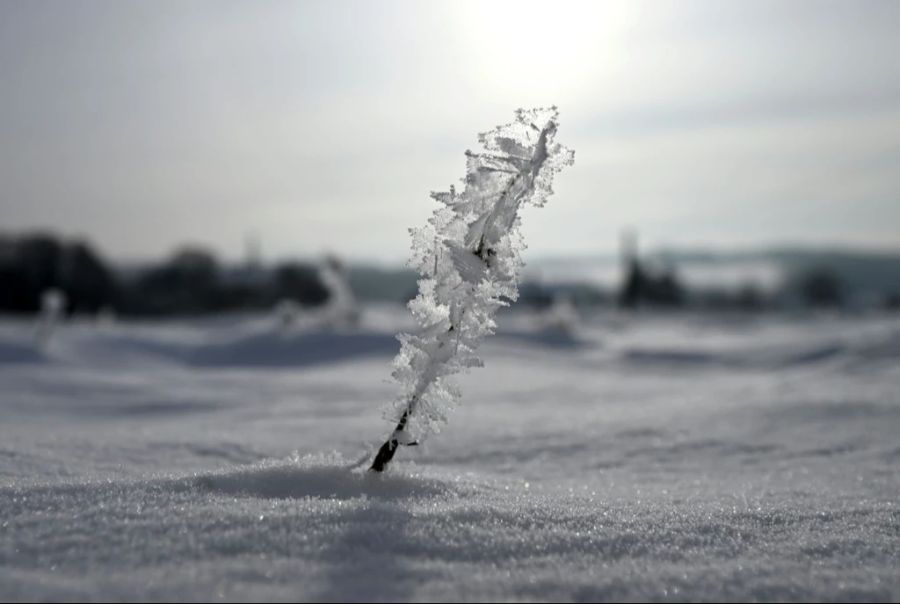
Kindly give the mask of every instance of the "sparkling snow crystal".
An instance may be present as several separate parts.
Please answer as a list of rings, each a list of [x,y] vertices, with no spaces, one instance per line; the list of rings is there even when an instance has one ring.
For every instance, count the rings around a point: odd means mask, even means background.
[[[494,313],[517,298],[523,243],[519,231],[519,210],[525,203],[541,207],[552,193],[553,175],[574,161],[574,152],[555,142],[558,113],[555,107],[547,109],[517,110],[515,121],[478,136],[484,150],[478,153],[467,152],[467,172],[464,190],[432,193],[431,197],[441,203],[424,227],[413,230],[413,263],[421,276],[418,295],[408,306],[422,330],[416,334],[400,334],[401,349],[394,361],[393,375],[403,390],[390,409],[389,418],[400,423],[392,438],[402,445],[416,441],[436,430],[460,395],[450,376],[482,363],[474,353],[481,339],[495,331]]]

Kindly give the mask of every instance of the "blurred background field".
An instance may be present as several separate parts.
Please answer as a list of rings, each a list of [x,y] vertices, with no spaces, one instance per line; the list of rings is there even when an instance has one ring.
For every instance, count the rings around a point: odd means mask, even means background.
[[[337,315],[321,307],[154,319],[80,315],[47,323],[28,316],[0,319],[0,594],[12,600],[78,599],[377,600],[497,600],[742,599],[891,600],[898,596],[898,432],[900,428],[900,316],[883,311],[790,313],[589,309],[557,303],[541,310],[522,305],[500,316],[499,332],[482,347],[486,366],[460,378],[464,399],[444,430],[419,447],[404,450],[386,478],[360,472],[393,424],[381,419],[381,410],[397,393],[388,378],[398,330],[413,327],[407,311],[397,303],[362,303],[352,315]]]

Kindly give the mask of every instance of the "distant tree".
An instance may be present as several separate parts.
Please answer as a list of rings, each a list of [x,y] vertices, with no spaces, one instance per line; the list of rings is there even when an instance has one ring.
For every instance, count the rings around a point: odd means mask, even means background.
[[[15,312],[38,312],[42,307],[42,297],[45,291],[56,290],[64,294],[68,302],[67,311],[77,313],[96,313],[100,308],[113,306],[116,299],[116,280],[112,272],[86,242],[66,242],[50,234],[39,233],[15,237],[4,237],[0,243],[0,310]]]
[[[185,247],[177,251],[164,269],[168,275],[177,281],[181,286],[191,282],[200,287],[212,287],[217,281],[219,274],[219,264],[212,252],[198,247]]]
[[[0,311],[19,313],[36,310],[31,305],[37,304],[36,300],[30,299],[29,284],[26,272],[19,258],[17,242],[12,237],[0,236],[0,285]]]
[[[649,267],[636,256],[629,259],[625,278],[619,292],[618,299],[620,307],[632,309],[642,305],[661,306],[679,306],[683,304],[685,296],[683,288],[674,269],[670,267],[655,268]]]
[[[884,307],[888,310],[895,311],[900,310],[900,295],[894,294],[887,294],[884,299]]]
[[[32,312],[38,311],[41,307],[41,297],[44,291],[56,288],[63,290],[65,289],[61,279],[61,270],[62,246],[58,240],[51,235],[43,234],[37,234],[24,237],[18,241],[16,254],[18,263],[24,274],[27,291],[27,311]]]
[[[802,298],[805,303],[812,307],[836,307],[841,305],[843,301],[843,288],[839,278],[835,272],[826,267],[817,267],[801,276],[799,285]]]
[[[63,257],[63,266],[61,270],[61,281],[66,291],[70,306],[69,310],[74,313],[88,313],[95,314],[102,309],[111,307],[116,297],[116,283],[113,274],[89,245],[83,242],[76,242],[67,248]]]
[[[758,311],[765,307],[765,297],[759,286],[755,283],[751,282],[746,282],[740,286],[736,294],[736,304],[739,309],[747,311]]]
[[[135,283],[132,293],[132,308],[140,313],[161,314],[194,314],[222,308],[221,290],[219,280],[219,264],[212,253],[199,247],[186,247],[179,250],[164,264],[150,269]]]
[[[292,300],[303,306],[319,306],[325,303],[329,297],[329,291],[321,280],[318,267],[313,265],[295,262],[287,262],[277,267],[275,271],[275,286],[278,299]]]
[[[650,286],[648,289],[648,299],[651,303],[668,306],[680,306],[684,300],[684,291],[679,279],[674,269],[670,267],[666,267],[656,276],[650,282]]]
[[[624,308],[636,308],[644,298],[647,286],[647,278],[642,263],[635,257],[628,259],[627,272],[620,290],[618,298],[619,305]]]

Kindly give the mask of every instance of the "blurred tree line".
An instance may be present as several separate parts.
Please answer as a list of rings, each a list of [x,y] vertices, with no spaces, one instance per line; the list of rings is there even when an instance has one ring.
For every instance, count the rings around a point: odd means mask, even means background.
[[[284,262],[269,270],[256,266],[226,268],[207,250],[197,247],[183,248],[161,263],[130,271],[115,271],[88,243],[81,241],[65,241],[51,234],[38,233],[21,236],[0,236],[0,313],[35,313],[40,309],[42,293],[53,289],[64,292],[69,314],[94,314],[108,310],[122,315],[143,316],[190,315],[248,309],[270,309],[281,300],[290,299],[303,306],[318,306],[327,302],[329,294],[320,277],[318,266],[310,263]]]
[[[112,273],[90,246],[82,242],[63,243],[51,235],[36,234],[17,238],[0,236],[0,310],[13,313],[31,313],[39,311],[42,293],[51,289],[58,289],[66,292],[69,297],[69,311],[81,313],[96,313],[101,309],[114,303],[119,292],[119,287]]]
[[[65,240],[47,232],[13,236],[0,234],[0,314],[28,314],[40,311],[42,294],[54,289],[64,293],[68,314],[96,314],[108,311],[127,316],[155,316],[194,315],[243,310],[268,310],[285,300],[307,307],[323,306],[330,298],[318,263],[290,261],[264,267],[257,261],[238,266],[222,264],[213,253],[201,247],[183,247],[161,262],[130,269],[111,266],[87,242]],[[519,305],[540,310],[550,308],[556,300],[565,299],[579,307],[618,306],[627,309],[646,308],[752,312],[770,310],[822,308],[900,308],[900,281],[892,277],[900,271],[893,257],[858,257],[845,254],[813,255],[783,253],[779,263],[785,268],[785,279],[776,290],[762,288],[752,282],[730,287],[688,288],[677,271],[677,260],[661,262],[641,257],[634,246],[627,246],[623,259],[622,280],[617,288],[610,290],[586,283],[546,284],[525,281],[520,288]],[[350,288],[360,300],[405,302],[416,292],[416,274],[411,270],[353,267],[347,273]]]

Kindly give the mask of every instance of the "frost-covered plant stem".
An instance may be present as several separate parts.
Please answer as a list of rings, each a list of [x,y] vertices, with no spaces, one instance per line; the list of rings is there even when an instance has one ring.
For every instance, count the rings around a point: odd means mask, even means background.
[[[396,451],[400,444],[398,437],[404,433],[409,414],[408,410],[403,413],[391,436],[380,448],[369,470],[377,472],[381,472],[385,470],[387,466],[393,458]],[[410,443],[404,443],[408,446],[412,446],[418,443],[412,442]]]
[[[523,244],[518,232],[520,207],[527,202],[541,207],[552,192],[552,179],[556,172],[573,162],[573,152],[554,142],[557,126],[557,110],[551,109],[517,110],[515,122],[480,135],[483,153],[467,152],[467,174],[462,195],[452,187],[449,192],[432,193],[432,198],[442,203],[423,229],[414,230],[413,261],[420,273],[419,294],[408,306],[422,329],[419,334],[400,334],[401,349],[394,362],[394,377],[404,390],[389,412],[397,426],[376,454],[370,470],[383,472],[400,446],[415,446],[428,432],[436,432],[448,409],[460,396],[449,377],[482,362],[473,354],[481,339],[495,331],[494,313],[517,298]]]

